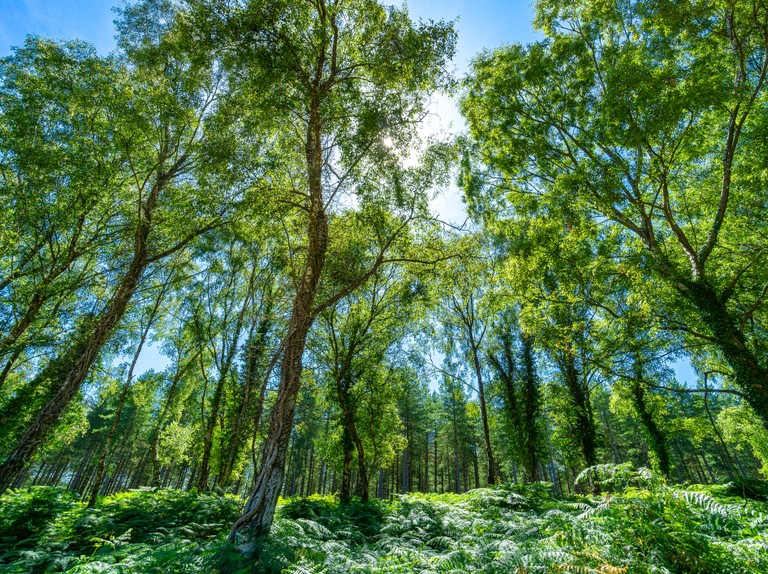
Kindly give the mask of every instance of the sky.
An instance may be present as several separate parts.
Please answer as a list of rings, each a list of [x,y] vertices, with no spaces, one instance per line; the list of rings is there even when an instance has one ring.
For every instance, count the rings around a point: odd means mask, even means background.
[[[485,49],[490,49],[505,44],[534,42],[542,37],[532,26],[534,11],[528,0],[408,0],[406,4],[413,19],[454,21],[458,32],[457,51],[453,64],[457,78],[468,72],[471,59]],[[92,43],[100,53],[106,54],[114,48],[114,14],[112,7],[120,4],[115,0],[0,0],[0,57],[10,55],[12,47],[22,44],[26,35],[38,35],[61,39],[80,39]],[[429,132],[459,132],[464,126],[455,103],[447,96],[435,95],[427,128]],[[464,205],[455,186],[440,193],[431,204],[442,220],[460,223],[465,219]],[[137,375],[150,368],[163,369],[169,361],[151,346],[141,355],[137,369]],[[674,364],[679,379],[690,381],[696,379],[687,361],[683,359]]]
[[[10,48],[22,43],[26,35],[33,34],[48,36],[55,38],[79,38],[93,43],[99,51],[108,52],[114,47],[114,32],[112,7],[120,4],[114,0],[0,0],[0,56],[10,54]],[[467,62],[483,48],[491,48],[504,43],[533,41],[538,37],[531,27],[533,12],[530,2],[523,0],[408,0],[407,5],[413,18],[456,20],[459,37],[456,64],[459,71],[465,70]]]

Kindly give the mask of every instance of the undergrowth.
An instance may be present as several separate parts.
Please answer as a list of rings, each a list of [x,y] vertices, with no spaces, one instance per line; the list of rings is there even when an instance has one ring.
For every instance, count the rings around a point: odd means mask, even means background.
[[[245,564],[224,540],[229,526],[238,514],[239,502],[234,498],[165,490],[128,492],[104,499],[98,508],[87,509],[64,489],[40,487],[12,492],[0,498],[0,573],[68,572],[73,573],[118,572],[204,573],[241,571],[301,573],[524,573],[543,572],[624,573],[768,573],[768,503],[736,497],[740,489],[732,485],[672,487],[628,471],[603,468],[591,478],[603,494],[590,496],[555,497],[547,484],[493,487],[462,494],[408,494],[394,500],[340,505],[331,497],[283,500],[273,531],[256,564]]]

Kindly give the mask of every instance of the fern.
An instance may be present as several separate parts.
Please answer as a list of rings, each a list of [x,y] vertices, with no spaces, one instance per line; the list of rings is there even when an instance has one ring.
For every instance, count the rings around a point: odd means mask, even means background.
[[[463,573],[478,572],[494,574],[546,572],[629,573],[768,573],[768,504],[747,500],[735,505],[725,487],[673,488],[651,481],[644,487],[626,479],[635,471],[624,469],[612,475],[603,467],[601,481],[621,479],[622,488],[601,488],[605,495],[558,498],[544,483],[479,489],[462,495],[408,494],[389,502],[339,504],[325,497],[286,500],[279,509],[273,532],[255,564],[242,558],[235,547],[224,542],[228,525],[237,513],[237,502],[231,498],[170,491],[136,491],[105,498],[101,506],[89,510],[60,489],[12,492],[0,501],[0,528],[5,528],[6,538],[0,541],[0,572],[246,573],[254,571],[265,573]],[[14,524],[28,525],[22,537],[8,535]]]

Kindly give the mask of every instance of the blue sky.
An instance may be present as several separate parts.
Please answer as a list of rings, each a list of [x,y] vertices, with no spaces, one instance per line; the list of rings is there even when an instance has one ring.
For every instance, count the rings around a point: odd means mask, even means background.
[[[48,36],[60,39],[79,38],[93,43],[101,53],[109,52],[114,46],[114,15],[111,8],[116,3],[110,0],[0,0],[0,56],[8,55],[13,47],[22,44],[26,35],[30,34]]]

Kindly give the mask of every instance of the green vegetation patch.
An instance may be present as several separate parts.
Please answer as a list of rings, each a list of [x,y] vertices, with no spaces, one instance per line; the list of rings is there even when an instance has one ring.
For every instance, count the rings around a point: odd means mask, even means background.
[[[16,573],[59,572],[206,572],[205,559],[219,546],[222,535],[238,515],[240,504],[236,498],[166,490],[135,490],[105,498],[97,508],[88,509],[66,490],[52,487],[33,487],[9,493],[0,498],[0,572]]]
[[[385,573],[401,572],[448,573],[452,572],[513,573],[554,572],[637,573],[768,573],[768,503],[735,497],[733,485],[695,486],[684,489],[661,485],[617,487],[603,481],[604,495],[556,497],[547,483],[478,489],[464,494],[407,494],[390,501],[353,502],[342,506],[331,497],[290,498],[281,504],[273,532],[256,563],[245,563],[224,540],[240,506],[236,498],[165,490],[139,490],[108,497],[96,509],[88,509],[64,489],[39,487],[9,493],[0,499],[0,572],[190,572]]]

